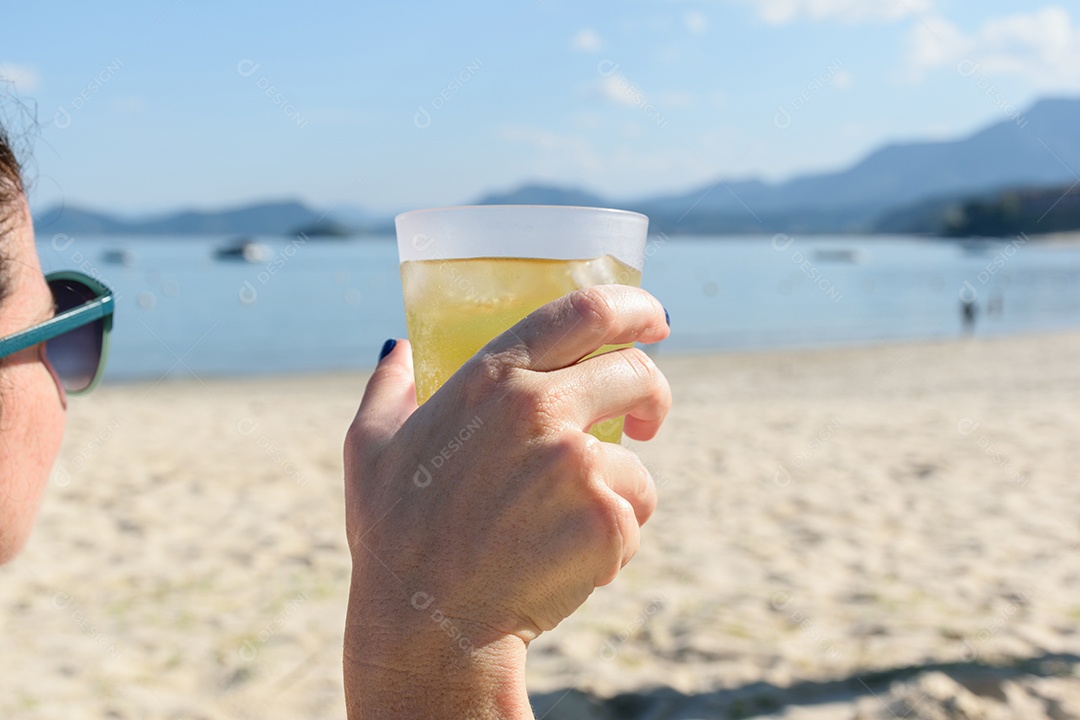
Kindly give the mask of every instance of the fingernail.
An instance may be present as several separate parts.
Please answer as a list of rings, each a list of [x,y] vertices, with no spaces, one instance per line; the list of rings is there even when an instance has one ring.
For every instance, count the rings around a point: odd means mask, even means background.
[[[664,310],[665,314],[665,320],[669,328],[670,328],[670,316],[665,306]]]
[[[380,362],[388,355],[392,352],[395,347],[396,347],[397,341],[396,339],[389,339],[385,341],[380,352],[378,360]]]

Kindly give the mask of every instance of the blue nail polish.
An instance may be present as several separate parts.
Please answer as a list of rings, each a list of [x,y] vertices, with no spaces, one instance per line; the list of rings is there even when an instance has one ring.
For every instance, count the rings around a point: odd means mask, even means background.
[[[665,320],[669,328],[670,328],[670,316],[665,306],[664,310],[665,314]]]
[[[388,355],[393,351],[397,343],[397,339],[388,339],[383,345],[379,355],[378,361],[380,362]]]

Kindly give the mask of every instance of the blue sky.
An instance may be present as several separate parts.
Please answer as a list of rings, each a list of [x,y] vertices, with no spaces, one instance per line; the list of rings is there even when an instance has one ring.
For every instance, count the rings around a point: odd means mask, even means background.
[[[319,206],[360,205],[381,213],[470,201],[482,193],[536,180],[584,187],[616,200],[690,189],[719,177],[782,179],[800,172],[843,167],[888,140],[956,137],[1025,109],[1038,96],[1080,94],[1080,3],[931,0],[637,0],[574,2],[567,0],[465,0],[455,3],[304,2],[216,3],[188,0],[80,3],[39,1],[5,8],[0,34],[0,87],[8,122],[20,126],[12,97],[35,109],[39,125],[30,169],[35,181],[32,202],[37,208],[58,201],[134,214],[183,207],[217,208],[255,199],[297,197]]]

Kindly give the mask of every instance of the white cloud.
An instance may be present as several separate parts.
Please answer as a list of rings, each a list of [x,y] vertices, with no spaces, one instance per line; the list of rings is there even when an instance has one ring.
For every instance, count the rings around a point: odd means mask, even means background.
[[[978,29],[968,34],[944,18],[936,17],[912,29],[907,67],[913,81],[924,79],[927,72],[939,68],[947,68],[967,76],[977,73],[988,77],[1003,76],[1018,77],[1040,90],[1080,89],[1080,25],[1075,24],[1066,9],[1054,6],[1027,13],[988,19]]]
[[[603,96],[609,101],[619,105],[630,106],[636,106],[643,100],[644,94],[637,88],[622,73],[615,73],[603,78],[600,85]]]
[[[770,24],[785,24],[805,19],[816,21],[833,20],[851,24],[870,22],[895,21],[911,15],[918,15],[932,10],[934,0],[741,0],[754,6],[762,20]]]
[[[832,82],[837,89],[844,90],[851,88],[854,83],[854,77],[851,72],[842,68],[837,70],[833,73]]]
[[[687,29],[694,34],[702,34],[706,32],[709,26],[709,22],[705,15],[698,11],[693,10],[686,13],[684,17],[684,22]]]
[[[577,51],[587,53],[597,53],[603,48],[603,41],[599,34],[590,29],[582,29],[576,33],[572,39],[572,46]]]
[[[601,99],[623,108],[632,108],[641,114],[638,119],[644,118],[662,128],[667,124],[669,111],[675,107],[686,107],[692,105],[696,99],[692,95],[679,91],[670,91],[665,93],[649,94],[625,75],[618,71],[619,65],[615,64],[608,66],[611,61],[602,61],[598,69],[601,76],[599,80],[585,88],[588,97]]]
[[[909,65],[914,75],[920,75],[927,69],[948,63],[954,54],[962,55],[968,51],[969,40],[965,38],[958,28],[942,17],[936,15],[915,26],[911,32],[909,59]]]
[[[11,84],[17,92],[31,92],[37,89],[40,83],[40,76],[37,70],[31,66],[6,63],[0,63],[0,83]]]

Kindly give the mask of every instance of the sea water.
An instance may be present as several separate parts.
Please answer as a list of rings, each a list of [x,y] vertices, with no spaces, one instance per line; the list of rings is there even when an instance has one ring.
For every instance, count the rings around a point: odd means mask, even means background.
[[[649,238],[642,285],[661,299],[671,315],[672,336],[649,352],[671,353],[939,339],[962,335],[962,301],[975,303],[975,336],[1080,328],[1080,247],[1043,244],[1022,237],[976,247],[933,239],[851,236],[659,237]],[[212,253],[227,237],[53,237],[40,232],[38,245],[46,270],[76,268],[102,279],[118,293],[113,345],[105,380],[158,379],[306,372],[372,367],[383,340],[407,334],[396,245],[392,237],[365,237],[345,241],[298,238],[258,238],[270,251],[259,263],[217,260]]]

